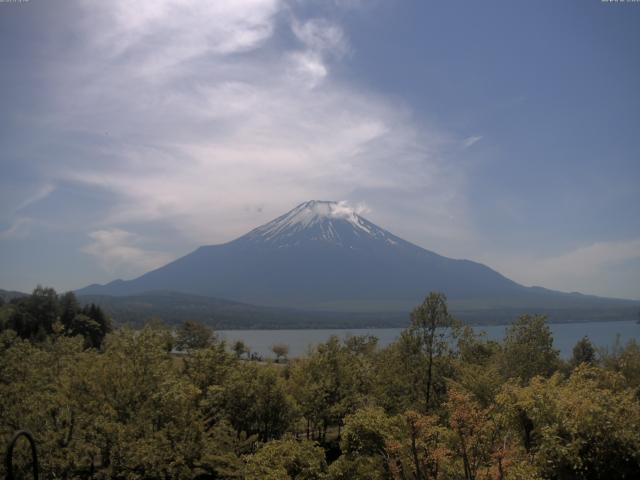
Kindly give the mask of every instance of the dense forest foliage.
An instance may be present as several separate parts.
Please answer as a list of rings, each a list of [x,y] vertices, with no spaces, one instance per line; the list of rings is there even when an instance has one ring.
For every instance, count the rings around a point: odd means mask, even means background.
[[[444,296],[432,293],[412,313],[410,326],[388,347],[380,348],[375,337],[331,338],[304,357],[276,363],[251,361],[244,344],[226,345],[204,326],[188,321],[175,333],[156,321],[140,329],[112,329],[109,321],[97,306],[80,308],[71,293],[59,296],[51,289],[38,288],[31,296],[0,306],[0,441],[5,445],[15,430],[29,428],[37,440],[42,478],[315,480],[362,479],[418,480],[437,479],[591,479],[640,478],[640,345],[634,341],[608,351],[596,349],[586,337],[575,346],[571,360],[560,359],[544,316],[521,316],[511,325],[502,342],[492,342],[450,317]],[[16,464],[26,465],[26,448],[16,451]],[[176,345],[187,354],[176,355]]]

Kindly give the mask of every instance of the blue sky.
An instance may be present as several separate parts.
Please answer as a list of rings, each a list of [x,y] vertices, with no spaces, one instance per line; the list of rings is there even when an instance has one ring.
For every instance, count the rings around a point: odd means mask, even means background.
[[[138,275],[205,244],[226,242],[310,199],[343,200],[366,207],[366,218],[410,241],[444,255],[481,261],[523,284],[640,300],[640,3],[610,3],[597,1],[469,2],[318,0],[242,0],[226,2],[152,0],[95,2],[74,0],[63,2],[0,3],[0,288],[30,290],[39,282],[62,290]]]

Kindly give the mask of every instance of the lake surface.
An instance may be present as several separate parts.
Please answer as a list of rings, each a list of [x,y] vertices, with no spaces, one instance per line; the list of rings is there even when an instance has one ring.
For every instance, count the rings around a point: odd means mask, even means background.
[[[335,335],[342,339],[349,336],[362,335],[372,335],[378,337],[380,346],[386,346],[395,340],[403,329],[400,328],[372,328],[368,329],[306,329],[284,330],[227,330],[218,332],[220,336],[230,343],[240,339],[254,352],[266,358],[274,358],[271,348],[275,343],[283,343],[288,345],[290,350],[289,357],[305,356],[313,346],[326,341],[331,335]],[[616,322],[601,322],[558,324],[548,324],[554,336],[554,347],[559,350],[561,355],[566,358],[571,356],[573,347],[578,340],[587,335],[594,345],[601,347],[612,347],[618,334],[623,345],[631,339],[640,339],[640,325],[632,321],[618,321]],[[474,326],[477,332],[484,331],[489,339],[499,340],[504,337],[506,325],[497,325],[493,326]]]

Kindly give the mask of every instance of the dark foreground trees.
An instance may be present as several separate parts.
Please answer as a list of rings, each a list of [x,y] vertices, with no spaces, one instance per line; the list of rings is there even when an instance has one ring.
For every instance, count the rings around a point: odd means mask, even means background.
[[[19,337],[33,341],[42,342],[52,335],[83,336],[85,348],[99,348],[105,337],[112,329],[111,320],[100,307],[94,304],[89,304],[81,307],[73,292],[68,292],[59,297],[54,289],[38,286],[30,296],[15,299],[7,305],[0,308],[0,332],[9,329],[15,332]]]
[[[156,324],[137,330],[119,329],[106,335],[100,349],[87,348],[85,335],[65,336],[52,327],[50,335],[19,335],[9,327],[0,334],[0,443],[5,446],[12,432],[23,427],[32,431],[37,439],[43,478],[93,479],[293,479],[316,480],[360,479],[401,480],[578,479],[637,478],[640,470],[640,349],[636,342],[607,351],[592,351],[583,340],[576,349],[573,360],[565,363],[558,356],[543,317],[521,317],[508,331],[504,342],[490,342],[467,328],[456,327],[446,312],[445,298],[431,295],[415,315],[412,326],[393,344],[381,350],[372,337],[333,338],[312,350],[308,356],[279,364],[245,361],[214,336],[181,357],[171,355],[169,331]],[[20,306],[20,312],[62,324],[65,332],[84,314],[70,295],[58,300],[43,290],[32,307]],[[16,304],[2,307],[0,320],[15,314]],[[56,316],[48,315],[43,305],[57,308]],[[24,460],[17,451],[18,466]]]

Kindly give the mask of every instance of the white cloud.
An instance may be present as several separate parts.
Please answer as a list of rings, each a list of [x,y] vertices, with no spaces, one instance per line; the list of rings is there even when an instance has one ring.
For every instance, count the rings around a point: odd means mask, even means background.
[[[320,84],[328,74],[327,57],[340,58],[349,50],[348,42],[341,28],[336,24],[325,19],[319,18],[301,22],[294,18],[291,21],[291,28],[296,37],[304,46],[306,50],[293,52],[289,56],[292,66],[289,71],[293,77],[304,84],[309,88],[313,88]]]
[[[200,2],[143,2],[138,8],[127,2],[101,2],[104,17],[92,9],[87,11],[88,41],[73,56],[73,65],[55,66],[58,92],[51,97],[61,99],[54,122],[71,144],[78,135],[92,139],[108,131],[109,135],[98,144],[90,143],[78,160],[65,160],[50,173],[59,179],[107,189],[117,197],[105,218],[98,219],[95,228],[105,230],[152,221],[171,223],[188,241],[196,244],[224,242],[310,198],[348,198],[358,191],[411,194],[421,204],[420,215],[423,227],[446,236],[461,234],[449,225],[452,211],[459,223],[465,220],[465,204],[461,173],[445,162],[441,153],[452,140],[436,128],[417,124],[409,111],[400,105],[331,78],[326,57],[339,58],[349,47],[343,30],[325,20],[289,21],[301,45],[275,49],[268,40],[276,32],[279,1],[213,2],[224,6],[201,8]],[[262,49],[259,55],[237,55],[242,51]],[[246,205],[261,205],[263,210],[246,209]],[[62,93],[74,91],[73,99]],[[232,48],[224,43],[230,37]]]
[[[353,206],[351,206],[348,201],[342,200],[331,205],[330,215],[334,217],[343,218],[354,218],[355,215],[364,215],[370,211],[370,210],[365,203],[361,202]]]
[[[186,61],[205,54],[225,55],[253,49],[271,36],[273,27],[272,17],[281,6],[280,0],[244,0],[203,2],[192,0],[140,0],[133,2],[126,0],[114,0],[99,3],[83,0],[86,10],[82,25],[86,34],[90,49],[108,55],[108,59],[143,61],[143,70],[158,73],[161,69],[174,67]]]
[[[116,228],[93,231],[89,235],[92,241],[82,249],[82,251],[96,257],[103,268],[110,273],[122,272],[133,275],[138,275],[147,271],[161,266],[170,260],[169,256],[161,252],[143,249],[138,245],[144,241],[138,235]]]
[[[328,73],[328,71],[320,56],[314,52],[307,51],[303,52],[295,52],[290,55],[291,66],[289,70],[289,73],[293,81],[299,82],[305,85],[309,88],[314,88],[324,80]]]
[[[292,23],[292,30],[298,39],[307,46],[308,49],[318,53],[328,53],[339,57],[345,54],[348,50],[348,42],[342,29],[340,26],[325,19],[318,18],[306,21],[301,23],[294,19]]]

